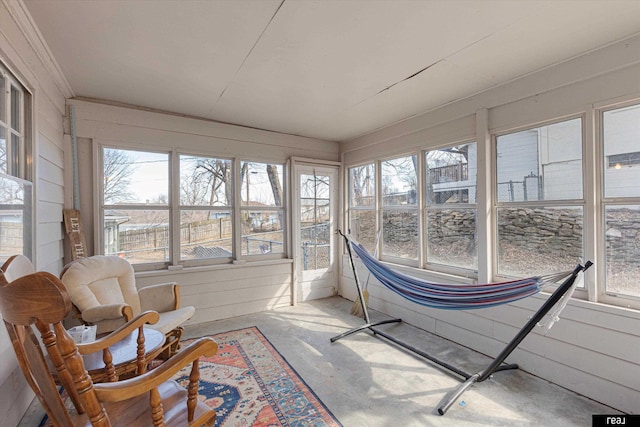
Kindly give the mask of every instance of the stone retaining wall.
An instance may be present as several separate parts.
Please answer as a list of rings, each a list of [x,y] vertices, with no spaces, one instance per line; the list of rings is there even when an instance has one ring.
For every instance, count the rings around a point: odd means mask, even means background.
[[[501,208],[498,212],[498,230],[501,243],[512,243],[517,246],[525,245],[533,251],[543,254],[560,254],[571,257],[583,257],[583,215],[581,209],[531,208]],[[607,210],[606,250],[609,259],[634,264],[640,264],[640,211],[623,208]],[[462,209],[444,209],[428,211],[428,235],[431,242],[437,245],[453,244],[458,240],[468,241],[469,236],[475,234],[475,211]],[[390,212],[385,215],[383,229],[385,241],[396,241],[400,243],[414,241],[418,228],[416,215]],[[375,242],[375,226],[371,218],[361,217],[358,223],[350,226],[360,234],[356,237],[362,242]]]

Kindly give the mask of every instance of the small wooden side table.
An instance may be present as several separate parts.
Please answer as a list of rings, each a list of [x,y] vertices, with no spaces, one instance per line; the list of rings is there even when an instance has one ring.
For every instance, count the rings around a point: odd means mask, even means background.
[[[115,370],[115,374],[118,379],[129,377],[139,372],[138,362],[137,358],[138,352],[138,338],[139,330],[135,330],[124,339],[108,348],[112,359],[110,363]],[[94,383],[110,381],[110,377],[109,370],[104,360],[104,354],[101,350],[93,353],[82,355],[85,366]],[[156,330],[144,327],[144,351],[146,364],[155,359],[161,352],[166,338],[164,334]]]

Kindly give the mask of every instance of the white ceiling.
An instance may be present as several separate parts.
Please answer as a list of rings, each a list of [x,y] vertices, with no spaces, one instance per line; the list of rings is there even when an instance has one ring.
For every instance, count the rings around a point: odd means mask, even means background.
[[[342,0],[24,0],[76,97],[96,98],[274,131],[342,142],[463,98],[640,32],[640,0]]]

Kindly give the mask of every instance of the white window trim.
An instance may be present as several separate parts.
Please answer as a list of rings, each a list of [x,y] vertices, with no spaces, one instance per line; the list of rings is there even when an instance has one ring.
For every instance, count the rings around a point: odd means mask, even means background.
[[[148,272],[195,267],[204,267],[223,266],[248,261],[255,263],[288,259],[289,249],[287,225],[289,221],[289,162],[266,159],[261,160],[221,156],[213,152],[209,153],[198,151],[183,152],[176,148],[170,148],[145,144],[124,144],[108,140],[93,139],[92,149],[93,167],[95,174],[93,188],[94,231],[94,253],[99,254],[104,253],[104,232],[103,177],[104,173],[102,155],[104,148],[168,154],[169,158],[169,200],[168,207],[154,205],[153,210],[169,210],[169,230],[171,238],[169,260],[165,262],[153,262],[133,265],[136,272]],[[174,254],[179,253],[179,224],[181,208],[179,194],[179,154],[185,154],[230,160],[232,165],[234,199],[231,206],[225,209],[231,210],[233,219],[233,257],[190,260],[177,260]],[[269,209],[282,211],[284,220],[283,229],[283,252],[272,254],[257,254],[248,256],[241,254],[241,227],[239,226],[241,218],[241,200],[240,164],[244,161],[268,164],[277,164],[283,167],[283,193],[284,199],[282,207],[274,207]],[[126,204],[126,209],[141,210],[150,209],[145,205]]]
[[[426,174],[427,174],[426,155],[429,152],[462,145],[476,144],[476,150],[480,145],[472,139],[448,144],[442,144],[427,149],[421,150],[418,163],[420,172],[419,191],[420,209],[422,217],[420,221],[422,228],[420,235],[421,260],[420,264],[422,268],[431,271],[459,277],[470,278],[478,278],[478,268],[480,260],[480,247],[477,248],[478,252],[477,264],[476,268],[464,268],[433,262],[428,259],[428,251],[426,245],[428,244],[427,233],[427,211],[451,208],[475,210],[476,214],[476,234],[479,234],[478,221],[479,202],[478,185],[479,176],[476,176],[476,203],[462,203],[447,205],[437,205],[430,206],[427,201]],[[477,163],[476,170],[478,170]]]
[[[640,96],[634,95],[606,101],[594,104],[591,109],[594,125],[594,138],[592,142],[592,150],[594,157],[596,175],[594,179],[595,215],[594,239],[597,243],[595,258],[597,267],[594,279],[595,283],[590,290],[589,301],[633,309],[640,309],[640,297],[610,293],[606,292],[606,256],[605,245],[606,237],[605,210],[606,206],[631,204],[640,205],[640,196],[628,197],[616,197],[606,198],[604,192],[604,174],[606,158],[604,154],[604,129],[603,116],[605,112],[637,105],[640,106]]]
[[[604,310],[613,312],[630,309],[635,313],[640,307],[640,299],[632,296],[607,294],[605,289],[604,236],[603,210],[606,203],[640,204],[640,197],[617,199],[603,199],[603,170],[602,112],[640,104],[640,92],[599,103],[586,105],[579,111],[542,121],[524,123],[516,127],[489,128],[489,114],[487,109],[478,110],[476,117],[476,142],[478,147],[477,208],[478,221],[476,225],[479,239],[483,238],[481,221],[487,221],[487,243],[478,249],[478,280],[490,282],[505,279],[497,275],[497,231],[496,220],[497,208],[503,206],[577,206],[583,208],[583,249],[585,260],[592,260],[596,264],[585,274],[585,288],[574,293],[575,304],[595,303]],[[554,200],[529,202],[497,202],[496,187],[496,140],[498,136],[569,120],[580,118],[582,125],[582,175],[583,199]],[[380,222],[383,209],[381,202],[381,162],[413,154],[407,152],[390,154],[386,152],[375,157],[344,166],[345,172],[345,191],[350,191],[349,169],[372,163],[376,165],[376,204],[374,208],[376,220]],[[461,271],[436,269],[434,264],[420,263],[425,273],[435,277],[448,274],[461,278],[470,276]],[[425,192],[422,187],[419,191],[419,199],[423,204],[420,209],[420,233],[425,234]],[[458,145],[465,142],[453,141],[445,144],[440,143],[420,150],[420,154],[446,146]],[[366,209],[350,206],[348,195],[345,199],[346,207],[345,220],[349,222],[349,211]],[[425,168],[423,163],[419,172],[424,175]],[[424,162],[423,156],[419,154],[418,163]],[[426,249],[421,245],[419,250],[421,255]],[[397,260],[385,258],[390,264]],[[484,180],[487,188],[483,190]]]
[[[421,245],[422,240],[423,216],[420,208],[422,196],[420,191],[421,187],[421,166],[420,151],[414,151],[386,157],[376,160],[376,210],[377,208],[376,222],[379,226],[378,230],[382,234],[378,240],[377,252],[380,260],[390,263],[409,267],[420,268],[424,263],[423,251]],[[416,205],[384,205],[383,198],[382,174],[383,170],[382,164],[385,162],[412,156],[416,156],[417,163],[416,178]],[[383,250],[384,246],[384,211],[399,210],[410,212],[416,212],[418,216],[417,256],[416,260],[385,254]]]
[[[30,186],[30,201],[29,224],[30,230],[24,236],[28,239],[23,242],[23,254],[34,260],[37,260],[37,228],[36,228],[38,212],[36,206],[37,196],[35,165],[36,161],[34,146],[35,122],[33,110],[35,96],[33,90],[28,88],[20,79],[4,62],[0,61],[0,77],[5,78],[6,87],[5,100],[6,115],[7,121],[0,124],[5,130],[5,135],[7,150],[6,154],[7,168],[6,175],[21,181],[27,182]],[[13,85],[20,93],[20,103],[18,107],[21,115],[19,124],[20,132],[15,132],[11,125],[11,89]],[[11,134],[19,135],[19,162],[17,171],[10,170],[11,144]]]

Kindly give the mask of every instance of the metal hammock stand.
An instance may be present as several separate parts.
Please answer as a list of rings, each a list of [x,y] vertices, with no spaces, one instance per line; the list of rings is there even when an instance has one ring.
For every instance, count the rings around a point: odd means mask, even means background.
[[[444,415],[447,411],[463,393],[475,383],[485,381],[495,372],[519,368],[517,364],[504,364],[505,360],[563,296],[571,289],[579,274],[585,271],[594,264],[588,260],[584,265],[578,264],[568,276],[537,311],[533,316],[495,358],[484,370],[474,374],[465,371],[408,344],[376,328],[378,326],[385,324],[402,322],[400,318],[384,320],[376,322],[371,322],[353,258],[351,245],[357,244],[339,230],[345,241],[358,293],[359,299],[363,309],[365,324],[338,335],[329,340],[333,342],[357,332],[368,330],[376,336],[380,336],[391,342],[440,366],[464,379],[463,383],[443,397],[436,409],[440,415]],[[481,308],[478,306],[471,306],[468,308]],[[510,301],[506,300],[499,303],[505,303]],[[451,307],[438,307],[442,308],[453,308]],[[453,309],[461,309],[459,306]],[[374,276],[379,277],[373,272]],[[494,304],[484,306],[498,305]]]

